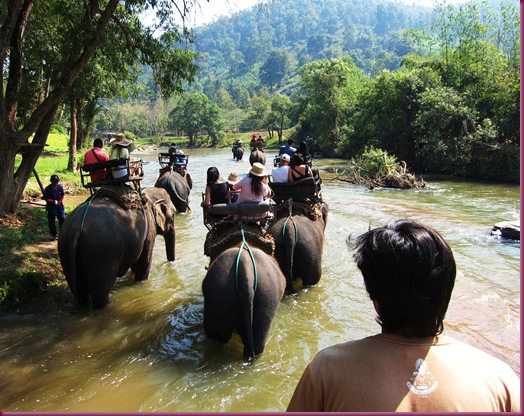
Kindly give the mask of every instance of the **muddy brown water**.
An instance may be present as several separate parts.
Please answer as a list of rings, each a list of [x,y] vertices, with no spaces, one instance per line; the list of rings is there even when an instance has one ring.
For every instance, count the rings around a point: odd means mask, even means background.
[[[457,280],[446,321],[446,333],[471,344],[506,361],[520,374],[520,244],[491,237],[489,230],[495,222],[519,218],[520,186],[426,177],[431,188],[423,191],[373,190],[329,180],[328,168],[344,166],[342,161],[319,159],[314,161],[324,179],[323,195],[330,208],[324,251],[322,279],[318,285],[285,297],[278,309],[264,354],[251,363],[241,360],[242,344],[236,335],[228,344],[220,345],[206,339],[202,326],[203,304],[201,285],[208,259],[204,256],[203,245],[207,230],[203,224],[200,204],[208,166],[217,166],[225,178],[232,170],[244,175],[249,167],[249,161],[234,162],[230,149],[210,150],[189,150],[189,169],[194,179],[190,214],[177,215],[177,259],[171,263],[166,261],[162,237],[157,238],[152,275],[148,281],[135,285],[131,272],[117,280],[107,309],[86,314],[76,312],[68,290],[49,296],[29,309],[0,315],[0,411],[77,412],[223,412],[275,412],[284,411],[303,369],[319,350],[333,344],[374,334],[380,330],[360,276],[344,243],[349,234],[356,236],[395,217],[403,217],[427,223],[439,230],[454,250],[458,268]],[[157,153],[134,153],[146,160],[144,186],[153,186],[158,173]],[[83,199],[68,198],[68,204],[81,203]],[[273,165],[269,156],[267,166]]]

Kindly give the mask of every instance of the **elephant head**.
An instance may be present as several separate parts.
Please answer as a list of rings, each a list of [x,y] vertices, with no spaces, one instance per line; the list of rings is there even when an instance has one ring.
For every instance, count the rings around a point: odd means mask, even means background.
[[[277,212],[277,217],[266,231],[273,236],[275,241],[275,256],[286,278],[286,290],[291,292],[295,290],[293,284],[296,279],[301,278],[303,285],[316,285],[322,276],[322,260],[324,235],[328,214],[328,205],[324,202],[311,207],[295,202],[290,209],[282,209]]]
[[[202,285],[204,297],[204,327],[207,337],[225,343],[229,340],[233,332],[237,332],[241,337],[244,345],[243,356],[247,358],[253,358],[261,354],[264,350],[272,321],[285,290],[285,278],[274,258],[258,247],[251,247],[249,252],[242,245],[229,248],[222,252],[211,264]]]
[[[183,175],[176,171],[169,169],[167,170],[163,169],[155,184],[155,187],[162,188],[166,190],[178,212],[183,213],[190,209],[189,206],[189,195],[192,188],[192,179],[189,173],[186,170]]]
[[[148,279],[151,269],[153,250],[157,231],[165,236],[167,260],[173,261],[175,257],[175,232],[174,223],[175,209],[166,191],[162,189],[153,189],[145,191],[143,197],[128,187],[106,186],[99,191],[78,207],[68,216],[60,231],[58,243],[58,251],[64,274],[77,306],[87,306],[90,298],[95,308],[104,307],[108,302],[110,290],[118,277],[123,275],[131,268],[135,275],[135,282]],[[123,188],[127,194],[122,196]]]

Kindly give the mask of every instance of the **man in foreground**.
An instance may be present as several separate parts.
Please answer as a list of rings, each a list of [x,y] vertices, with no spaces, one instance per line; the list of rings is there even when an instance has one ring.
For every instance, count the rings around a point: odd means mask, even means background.
[[[404,220],[396,220],[382,227],[369,231],[356,239],[354,259],[363,276],[366,289],[378,314],[377,321],[382,327],[381,334],[329,347],[318,353],[302,375],[287,410],[295,412],[315,411],[342,412],[520,412],[520,382],[514,371],[504,362],[481,351],[442,334],[444,327],[443,322],[455,281],[456,267],[452,251],[440,234],[428,226]]]

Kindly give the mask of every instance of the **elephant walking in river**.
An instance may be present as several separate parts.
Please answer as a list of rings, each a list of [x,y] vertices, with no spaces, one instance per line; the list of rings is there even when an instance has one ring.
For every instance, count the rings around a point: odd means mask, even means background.
[[[192,179],[189,173],[186,171],[179,172],[168,167],[160,170],[160,175],[155,184],[155,187],[166,189],[173,203],[176,208],[177,212],[184,213],[188,210],[190,210],[189,205],[189,197],[192,186]]]
[[[227,248],[212,261],[202,285],[204,297],[204,327],[207,337],[225,343],[229,340],[233,332],[237,332],[241,337],[244,345],[243,356],[247,358],[253,358],[261,354],[264,350],[270,328],[278,306],[285,292],[285,278],[274,257],[258,247],[250,247],[243,244],[238,244],[233,247]]]
[[[286,278],[286,291],[294,291],[293,283],[296,279],[301,278],[303,285],[314,285],[318,283],[322,274],[322,260],[324,236],[328,212],[328,207],[326,203],[317,204],[312,208],[302,203],[293,203],[291,210],[284,208],[277,211],[277,217],[266,231],[273,236],[275,243],[275,256]]]
[[[240,161],[243,159],[244,149],[243,147],[233,147],[232,150],[233,154],[233,158],[238,161]]]
[[[256,148],[253,148],[250,155],[249,160],[251,165],[252,165],[257,162],[262,164],[263,165],[267,164],[266,163],[266,157],[265,152],[261,150]]]
[[[101,308],[107,305],[111,288],[118,277],[124,275],[130,267],[135,275],[135,282],[148,279],[151,268],[154,244],[157,233],[163,235],[165,240],[167,259],[172,262],[175,258],[175,230],[174,219],[176,211],[166,191],[159,188],[152,188],[145,191],[142,196],[135,192],[127,185],[120,186],[105,186],[70,214],[61,228],[58,241],[58,251],[64,274],[77,306],[86,307],[91,299],[94,308]]]

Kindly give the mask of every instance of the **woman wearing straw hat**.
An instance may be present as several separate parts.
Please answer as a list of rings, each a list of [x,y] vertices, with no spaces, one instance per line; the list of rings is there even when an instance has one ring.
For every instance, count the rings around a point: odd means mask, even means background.
[[[110,159],[129,159],[129,151],[127,147],[132,143],[132,140],[126,139],[123,133],[116,134],[116,138],[111,139],[109,143],[113,146],[110,153]],[[119,165],[111,169],[113,178],[122,178],[128,174],[127,169],[125,165]]]
[[[267,173],[264,166],[259,162],[254,163],[249,171],[248,175],[238,182],[232,185],[234,190],[240,190],[240,194],[237,203],[255,203],[262,202],[269,194],[270,189],[267,183]]]

